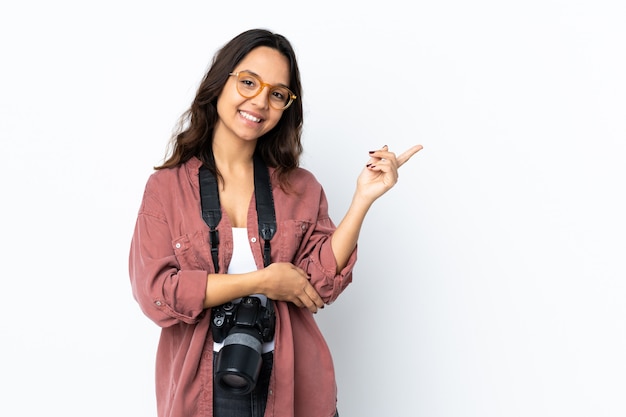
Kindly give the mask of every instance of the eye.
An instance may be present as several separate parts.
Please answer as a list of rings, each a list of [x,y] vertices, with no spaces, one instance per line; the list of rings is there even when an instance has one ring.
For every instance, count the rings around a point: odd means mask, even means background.
[[[274,87],[271,92],[271,93],[270,97],[272,101],[281,104],[279,105],[284,105],[289,99],[290,94],[289,91],[284,88],[280,87]]]
[[[260,83],[259,82],[254,76],[247,74],[240,74],[239,79],[240,87],[244,88],[247,90],[253,91],[259,88]]]
[[[285,89],[277,88],[272,91],[273,98],[274,97],[279,100],[283,101],[287,99],[286,98],[288,94]]]

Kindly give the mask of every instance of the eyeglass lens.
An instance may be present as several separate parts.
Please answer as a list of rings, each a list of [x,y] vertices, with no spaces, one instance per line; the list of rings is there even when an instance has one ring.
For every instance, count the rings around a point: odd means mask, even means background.
[[[271,86],[264,84],[254,75],[244,72],[239,72],[237,87],[238,91],[243,97],[250,98],[254,97],[259,94],[263,87],[265,86],[269,88],[269,101],[271,106],[278,109],[281,109],[287,106],[291,100],[291,93],[287,88],[279,86]]]

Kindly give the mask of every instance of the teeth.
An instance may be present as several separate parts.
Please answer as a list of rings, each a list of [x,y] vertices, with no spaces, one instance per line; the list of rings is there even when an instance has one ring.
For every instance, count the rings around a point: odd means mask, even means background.
[[[240,114],[245,118],[248,120],[252,121],[257,123],[261,121],[261,119],[259,118],[257,118],[247,113],[243,112],[240,111]]]

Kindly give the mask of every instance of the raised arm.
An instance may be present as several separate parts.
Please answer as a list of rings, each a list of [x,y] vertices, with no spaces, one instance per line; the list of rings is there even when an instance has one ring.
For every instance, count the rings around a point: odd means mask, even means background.
[[[397,156],[385,145],[382,149],[368,152],[370,157],[365,167],[357,179],[357,186],[350,206],[346,214],[339,224],[332,237],[332,247],[337,263],[337,270],[340,271],[346,264],[357,243],[362,224],[369,209],[374,202],[397,183],[398,177],[398,168],[408,161],[413,155],[422,149],[422,145],[416,145]]]

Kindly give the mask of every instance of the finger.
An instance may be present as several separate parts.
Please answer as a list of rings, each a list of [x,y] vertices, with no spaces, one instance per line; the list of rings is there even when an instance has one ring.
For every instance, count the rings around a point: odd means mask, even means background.
[[[423,149],[423,145],[415,145],[404,152],[398,156],[397,157],[396,159],[398,163],[398,166],[402,166],[405,163],[415,154],[422,149]]]
[[[390,170],[396,170],[399,165],[398,164],[397,159],[395,153],[387,151],[380,151],[375,155],[370,155],[370,160],[366,167],[373,169],[380,168],[384,167],[389,169],[379,169],[387,172]]]
[[[381,150],[373,151],[369,151],[370,158],[365,166],[379,165],[382,163],[395,164],[396,158],[395,153],[387,151],[389,150],[386,144]]]
[[[312,296],[311,298],[314,303],[317,307],[318,308],[324,308],[325,304],[323,300],[319,294],[317,292],[314,287],[311,287],[314,294],[313,298]]]
[[[370,158],[375,158],[373,159],[379,160],[385,157],[385,155],[389,155],[388,149],[388,145],[384,145],[381,149],[368,151],[370,152],[369,153]],[[371,159],[370,162],[372,162]]]
[[[317,307],[311,300],[308,296],[304,295],[300,300],[299,298],[295,304],[301,307],[306,308],[313,313],[316,313],[318,308]]]
[[[307,307],[310,312],[316,314],[318,310],[318,308],[315,304],[311,302]]]
[[[311,285],[309,290],[308,286],[303,289],[304,294],[301,300],[306,307],[313,313],[316,313],[318,309],[323,308],[324,304],[318,294]],[[310,295],[311,291],[314,295],[312,296]]]

